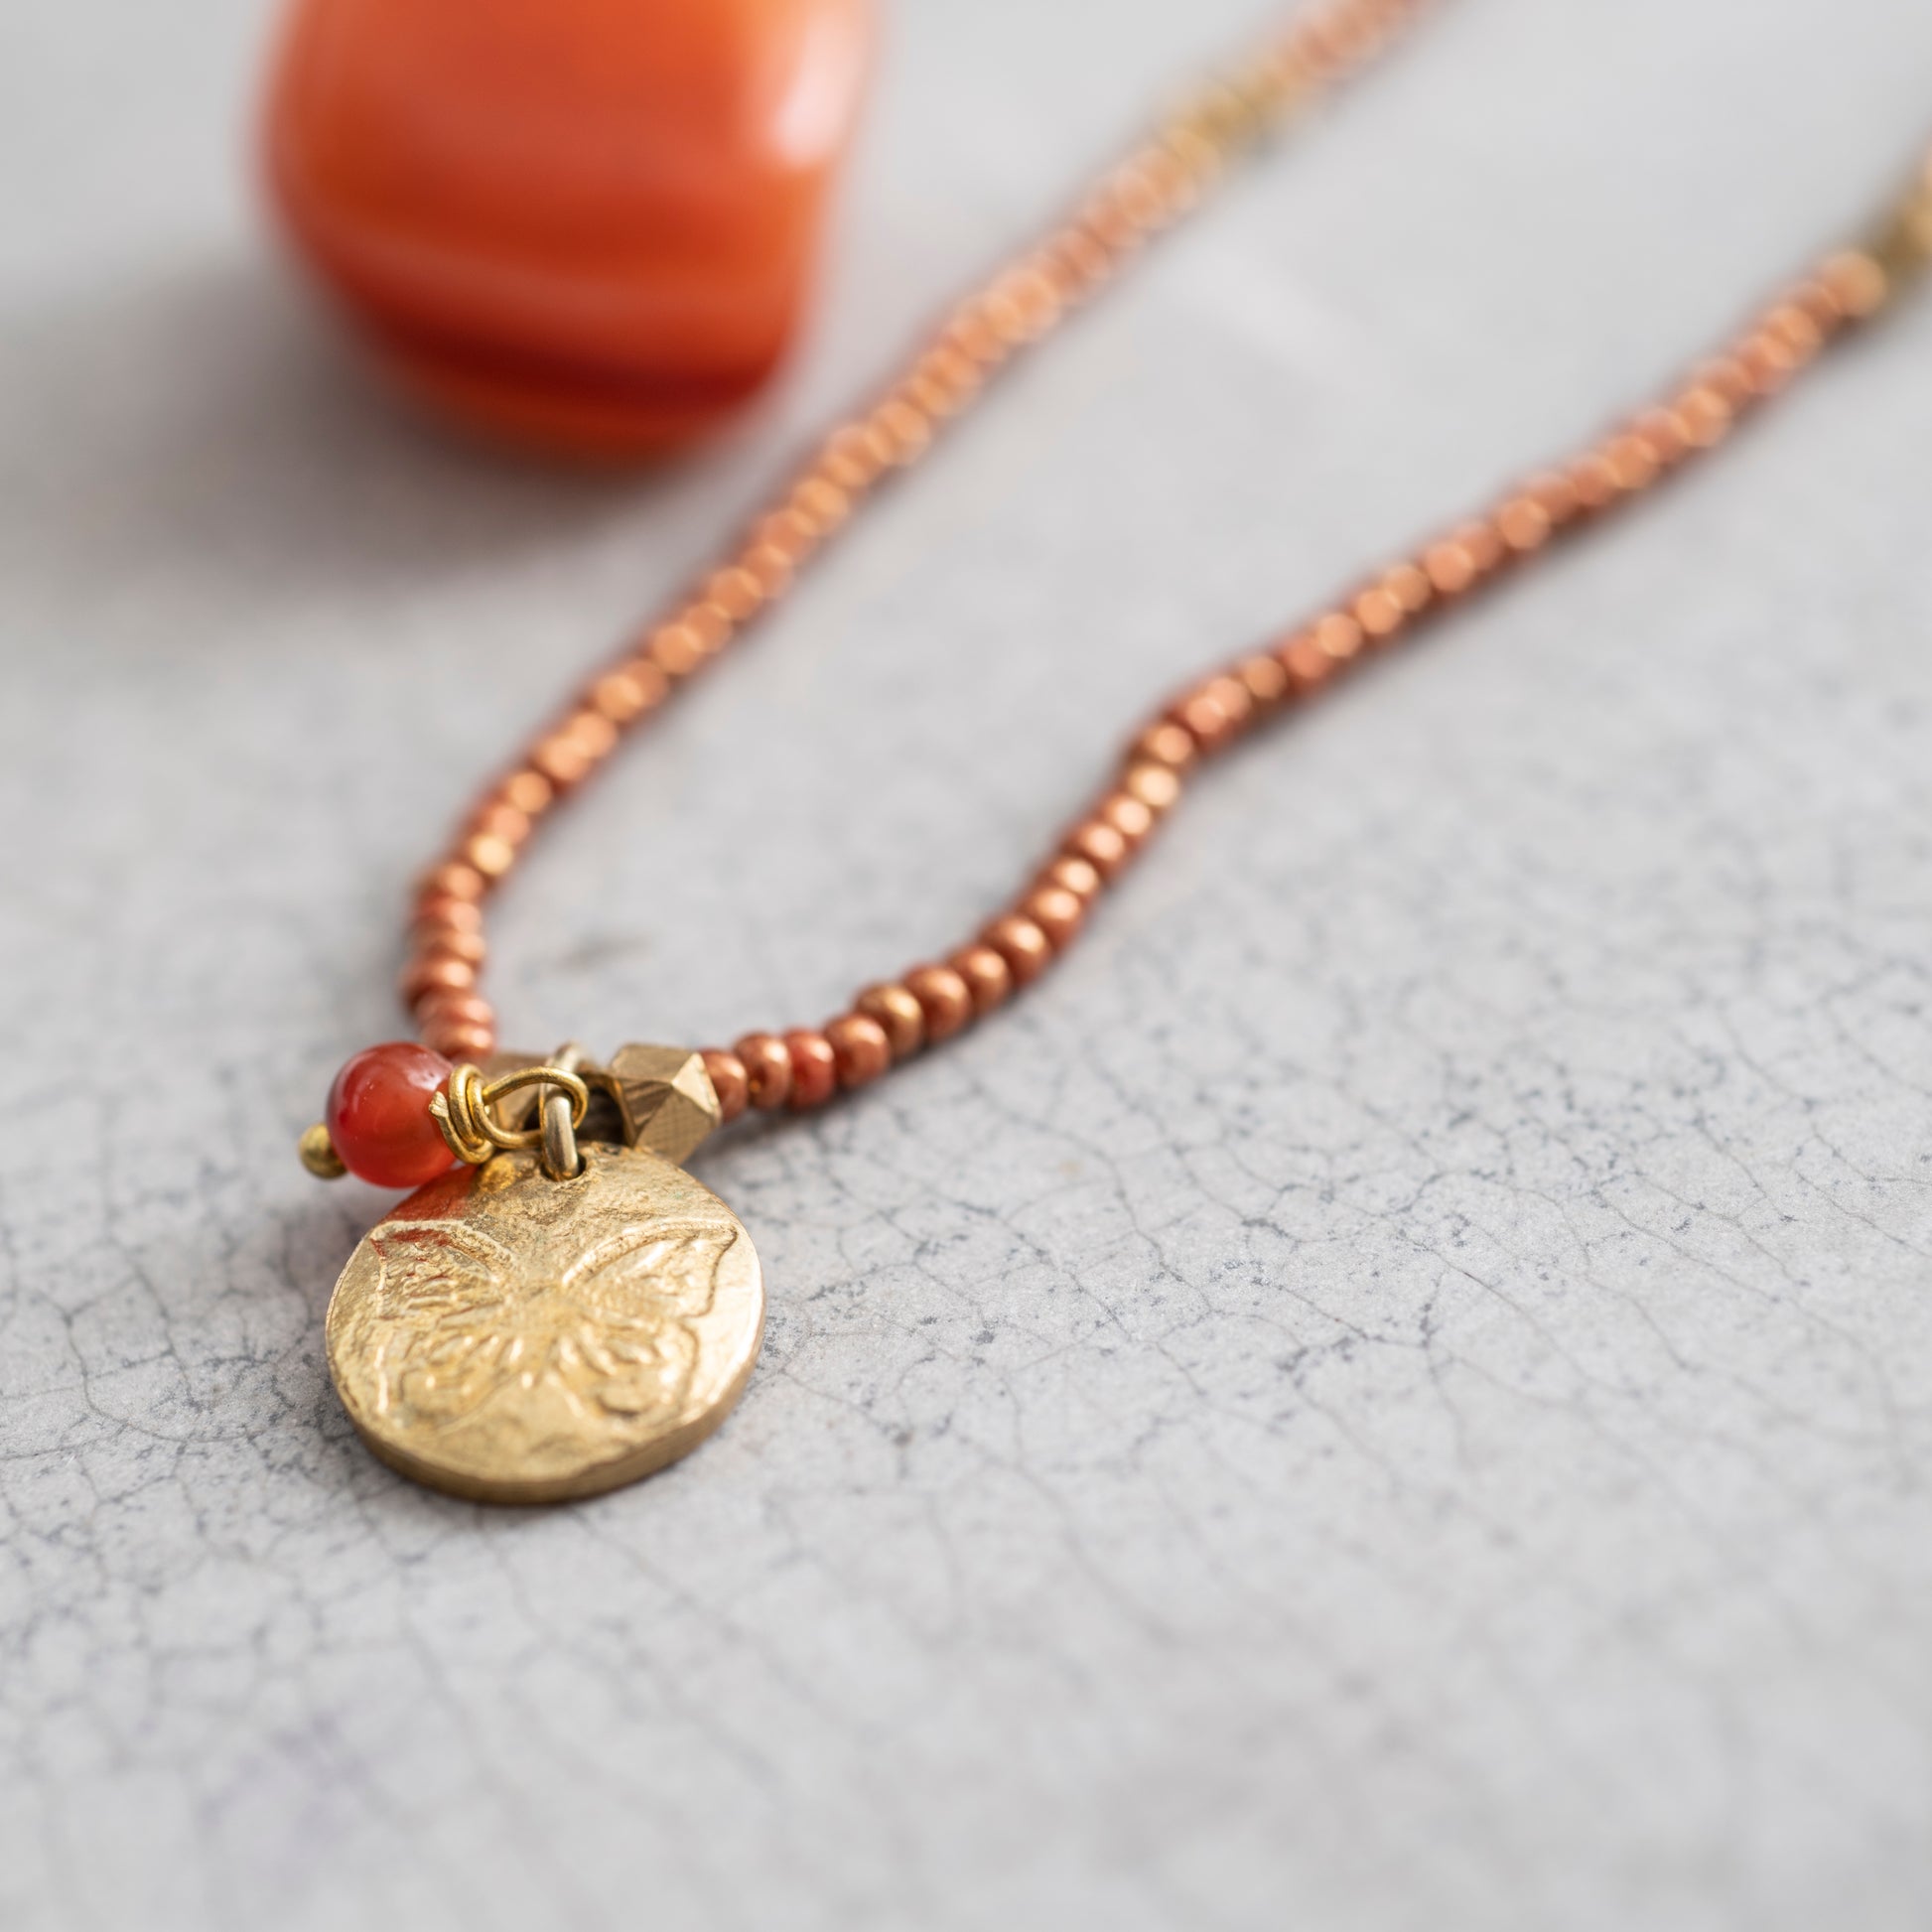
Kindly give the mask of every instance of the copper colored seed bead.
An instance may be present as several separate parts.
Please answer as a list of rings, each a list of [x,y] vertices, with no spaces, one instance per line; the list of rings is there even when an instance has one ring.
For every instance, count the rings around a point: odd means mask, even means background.
[[[736,1120],[745,1112],[750,1098],[747,1068],[738,1054],[723,1049],[709,1048],[703,1051],[702,1057],[719,1103],[721,1124]]]
[[[479,1003],[481,1011],[449,1005],[433,1004],[419,1010],[416,1019],[417,1028],[426,1040],[454,1035],[494,1036],[496,1026],[495,1016],[485,1003]]]
[[[1088,200],[1079,217],[1084,228],[1091,233],[1102,248],[1117,257],[1137,247],[1143,238],[1138,225],[1114,184],[1109,182]]]
[[[969,1024],[975,1015],[971,989],[961,974],[950,965],[929,965],[915,969],[906,975],[904,983],[919,1005],[923,1017],[925,1037],[928,1042],[937,1043],[955,1035]]]
[[[980,371],[971,359],[944,345],[935,345],[927,350],[920,363],[921,371],[949,390],[965,394],[974,390],[982,383]]]
[[[1290,680],[1288,674],[1278,658],[1269,654],[1259,654],[1243,659],[1235,673],[1258,709],[1269,709],[1283,701],[1290,692]]]
[[[1612,437],[1604,452],[1619,489],[1626,493],[1636,493],[1649,486],[1659,473],[1656,457],[1642,438],[1632,431]]]
[[[1778,393],[1788,382],[1795,361],[1786,345],[1760,333],[1750,336],[1737,349],[1737,359],[1757,395],[1767,397]]]
[[[1424,566],[1436,591],[1442,596],[1456,596],[1470,587],[1477,577],[1475,561],[1467,546],[1450,538],[1432,544],[1424,554]]]
[[[756,576],[741,567],[732,566],[712,574],[705,584],[705,602],[715,604],[733,621],[741,621],[751,617],[763,603],[763,594]]]
[[[553,734],[538,742],[530,755],[530,761],[561,791],[569,790],[582,781],[591,768],[592,761],[572,740],[561,734]]]
[[[1130,765],[1122,777],[1121,791],[1157,816],[1167,814],[1179,799],[1181,788],[1180,780],[1171,767],[1143,762]],[[1272,659],[1268,661],[1286,686],[1286,674]]]
[[[1862,251],[1845,251],[1831,258],[1820,272],[1820,278],[1838,312],[1849,320],[1864,319],[1882,306],[1889,292],[1889,281],[1885,271],[1875,259]]]
[[[652,633],[646,646],[649,662],[666,681],[689,676],[704,662],[708,654],[695,631],[685,623],[672,623],[661,626]]]
[[[1660,469],[1670,469],[1683,460],[1692,445],[1684,424],[1673,410],[1667,407],[1658,407],[1643,412],[1634,423],[1633,432]]]
[[[889,461],[889,452],[881,448],[862,425],[848,425],[830,438],[821,459],[825,473],[841,487],[851,490],[862,490],[870,486]]]
[[[1337,662],[1320,644],[1313,630],[1298,633],[1281,646],[1277,654],[1297,694],[1306,695],[1315,690],[1335,673]]]
[[[1217,750],[1238,735],[1252,719],[1254,707],[1253,697],[1237,677],[1217,675],[1183,698],[1176,708],[1177,719],[1189,730],[1203,750]]]
[[[794,571],[794,557],[788,549],[761,543],[756,543],[748,547],[742,558],[742,567],[757,581],[762,601],[769,601],[782,595],[788,587]]]
[[[1049,245],[1056,282],[1070,299],[1082,299],[1108,276],[1111,265],[1107,252],[1089,235],[1077,228],[1062,229]]]
[[[737,621],[716,600],[702,599],[688,606],[680,613],[679,622],[691,631],[707,659],[716,654],[731,640],[737,629]]]
[[[1163,721],[1149,727],[1136,742],[1132,752],[1135,758],[1170,766],[1177,771],[1184,770],[1197,760],[1198,747],[1192,734],[1183,725],[1171,721]]]
[[[1159,196],[1136,160],[1117,170],[1110,185],[1115,207],[1130,230],[1146,231],[1158,221],[1161,211]]]
[[[754,528],[755,539],[762,546],[776,551],[790,559],[795,566],[817,545],[818,533],[814,523],[796,508],[788,506],[766,514]]]
[[[1699,385],[1711,389],[1734,412],[1740,412],[1748,407],[1753,397],[1753,389],[1748,376],[1733,355],[1725,355],[1705,363],[1696,371],[1695,378]]]
[[[1329,48],[1329,33],[1316,18],[1311,17],[1297,23],[1289,38],[1289,53],[1299,68],[1313,77],[1326,79],[1334,61]]]
[[[436,917],[424,917],[419,912],[410,925],[408,937],[408,956],[412,958],[440,950],[453,944],[460,949],[470,944],[483,942],[481,921],[450,923]]]
[[[1350,611],[1366,636],[1376,643],[1386,642],[1405,624],[1407,613],[1391,594],[1377,585],[1362,593],[1353,600]]]
[[[1796,357],[1807,359],[1815,354],[1824,344],[1824,334],[1819,325],[1800,303],[1787,301],[1774,308],[1766,318],[1764,326],[1766,334],[1784,344]]]
[[[921,454],[931,439],[932,429],[929,417],[902,393],[888,398],[875,412],[874,426],[888,444],[891,462],[903,465]]]
[[[1534,499],[1546,514],[1552,530],[1561,529],[1579,515],[1580,507],[1574,486],[1568,475],[1560,471],[1544,471],[1531,478],[1524,487],[1523,493]]]
[[[400,982],[403,1001],[409,1006],[431,991],[467,992],[477,984],[477,968],[468,962],[441,954],[418,955],[405,969]]]
[[[1032,339],[1033,332],[1029,329],[1024,311],[1005,289],[997,287],[985,296],[980,310],[988,325],[1005,344],[1017,345]]]
[[[775,1108],[784,1105],[790,1094],[792,1071],[789,1051],[785,1040],[769,1034],[759,1033],[746,1035],[737,1041],[733,1050],[745,1068],[751,1104],[761,1109]]]
[[[800,1029],[785,1034],[783,1042],[789,1055],[791,1075],[788,1105],[795,1110],[805,1110],[821,1105],[833,1095],[838,1085],[837,1060],[832,1044],[824,1033]]]
[[[895,1060],[902,1060],[917,1052],[924,1043],[926,1032],[925,1014],[918,999],[907,986],[897,983],[883,983],[865,989],[855,1002],[855,1011],[872,1019],[881,1026]]]
[[[838,1087],[848,1090],[867,1085],[888,1070],[895,1058],[885,1030],[874,1018],[855,1012],[840,1017],[827,1025],[824,1035],[833,1050]]]
[[[976,310],[964,305],[950,320],[940,337],[941,346],[962,356],[979,369],[990,368],[1004,359],[1008,348],[999,335]]]
[[[1396,602],[1407,616],[1415,616],[1425,610],[1433,599],[1433,588],[1425,572],[1412,562],[1405,561],[1392,566],[1385,574],[1379,587]]]
[[[513,772],[503,780],[500,790],[504,799],[533,818],[545,811],[554,801],[554,788],[541,772],[525,767]]]
[[[1127,841],[1115,827],[1101,820],[1090,820],[1076,827],[1064,843],[1067,855],[1086,861],[1105,880],[1111,880],[1129,858],[1131,849]]]
[[[437,926],[424,926],[417,929],[417,953],[420,958],[453,958],[480,968],[487,957],[487,943],[479,929],[461,930]]]
[[[982,1017],[996,1009],[1010,997],[1013,989],[1013,975],[1003,955],[985,943],[976,943],[952,955],[948,962],[964,981],[969,991],[975,1015]]]
[[[1452,539],[1469,553],[1479,577],[1488,575],[1497,569],[1505,559],[1505,547],[1491,520],[1478,518],[1464,523],[1451,532]]]
[[[868,490],[877,471],[865,462],[861,448],[849,445],[820,451],[813,475],[823,478],[851,495],[855,500],[861,498]]]
[[[1063,856],[1051,862],[1041,873],[1038,883],[1039,887],[1066,891],[1075,897],[1084,906],[1098,897],[1104,883],[1097,869],[1085,859],[1073,856]]]
[[[424,1044],[451,1060],[481,1060],[488,1057],[495,1049],[495,1036],[493,1029],[469,1023],[439,1023],[422,1027],[421,1035]]]
[[[466,864],[454,862],[435,867],[421,882],[421,898],[440,896],[476,902],[482,899],[487,888],[487,883],[482,874]]]
[[[1616,498],[1618,488],[1615,474],[1606,458],[1600,453],[1593,452],[1579,460],[1569,473],[1580,504],[1589,510],[1601,510]]]
[[[1162,130],[1161,139],[1166,151],[1179,166],[1190,185],[1195,188],[1218,172],[1224,150],[1194,126],[1177,121]]]
[[[1125,792],[1115,792],[1104,799],[1094,813],[1095,818],[1111,827],[1121,835],[1131,849],[1137,849],[1148,837],[1155,825],[1155,814],[1147,804]]]
[[[1216,699],[1204,688],[1182,696],[1174,705],[1175,722],[1188,733],[1201,754],[1212,754],[1232,735],[1232,720],[1224,713]]]
[[[513,849],[527,841],[533,826],[528,815],[506,802],[497,799],[483,804],[478,811],[469,828],[473,834],[493,837]]]
[[[1734,415],[1731,407],[1711,387],[1700,384],[1689,389],[1678,400],[1674,412],[1682,424],[1687,441],[1694,450],[1710,449],[1727,433]]]
[[[982,942],[998,953],[1005,962],[1016,987],[1023,987],[1035,981],[1052,960],[1053,948],[1042,928],[1033,918],[1020,914],[1010,914],[993,922],[982,935]]]
[[[1180,206],[1184,190],[1184,179],[1171,152],[1162,147],[1144,151],[1135,164],[1135,171],[1149,198],[1151,220],[1164,221]]]
[[[1361,653],[1365,640],[1361,625],[1352,616],[1341,612],[1332,612],[1317,620],[1312,628],[1313,639],[1317,647],[1337,665],[1349,663]]]
[[[489,1003],[474,991],[463,992],[447,989],[435,989],[419,997],[411,1006],[420,1027],[427,1028],[436,1025],[469,1025],[494,1030],[495,1014]]]
[[[562,731],[579,750],[585,758],[594,762],[603,759],[616,747],[618,735],[616,728],[610,720],[593,709],[580,709],[567,718]]]
[[[1085,907],[1081,898],[1065,888],[1048,886],[1036,889],[1022,903],[1021,912],[1040,930],[1055,953],[1063,951],[1077,935],[1084,921]]]
[[[906,382],[906,392],[911,401],[933,419],[943,419],[957,412],[964,402],[965,392],[949,385],[926,371],[916,371]]]
[[[445,894],[438,894],[419,900],[415,908],[415,921],[418,928],[431,928],[472,933],[481,931],[483,922],[481,907],[475,901],[454,898]]]
[[[509,841],[494,833],[477,833],[465,840],[461,849],[466,863],[487,878],[496,879],[507,873],[515,863],[515,848]]]
[[[809,473],[795,483],[786,501],[786,508],[801,517],[821,537],[839,527],[850,516],[851,500],[847,492],[817,474]]]
[[[1834,298],[1825,274],[1821,270],[1809,276],[1792,290],[1789,299],[1820,332],[1821,342],[1829,340],[1843,325],[1845,318]]]
[[[1765,311],[1750,334],[1749,340],[1767,357],[1787,373],[1793,373],[1807,362],[1821,345],[1820,333],[1801,312],[1785,304]]]
[[[1510,551],[1524,555],[1538,548],[1547,541],[1550,534],[1550,518],[1543,506],[1529,495],[1520,494],[1507,499],[1496,512],[1496,527]]]
[[[591,687],[589,702],[600,715],[619,726],[629,723],[663,699],[669,687],[664,675],[655,665],[644,663],[608,673]]]

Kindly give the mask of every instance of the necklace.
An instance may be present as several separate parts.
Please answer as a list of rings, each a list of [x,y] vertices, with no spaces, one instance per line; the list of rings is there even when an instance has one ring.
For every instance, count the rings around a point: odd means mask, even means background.
[[[1305,623],[1185,689],[1134,737],[1109,784],[1009,908],[950,956],[868,988],[824,1028],[748,1034],[729,1049],[628,1044],[602,1062],[571,1044],[544,1059],[497,1051],[494,1015],[480,993],[483,905],[549,812],[599,767],[621,740],[765,610],[883,481],[918,459],[1002,366],[1100,289],[1142,243],[1185,213],[1237,153],[1382,50],[1427,0],[1333,0],[1172,118],[1109,173],[1069,219],[956,308],[877,403],[836,429],[718,569],[602,673],[482,797],[416,892],[402,992],[423,1040],[366,1048],[337,1074],[325,1120],[302,1136],[305,1166],[416,1190],[362,1239],[338,1282],[325,1324],[332,1374],[352,1422],[375,1454],[420,1481],[481,1500],[536,1502],[593,1494],[648,1473],[691,1449],[721,1423],[749,1378],[762,1332],[762,1279],[750,1236],[729,1209],[682,1167],[711,1130],[753,1108],[810,1110],[985,1018],[1053,963],[1203,763],[1269,717],[1298,707],[1449,607],[1717,447],[1853,326],[1877,314],[1932,262],[1932,164],[1864,241],[1822,260],[1656,404],[1386,569]]]

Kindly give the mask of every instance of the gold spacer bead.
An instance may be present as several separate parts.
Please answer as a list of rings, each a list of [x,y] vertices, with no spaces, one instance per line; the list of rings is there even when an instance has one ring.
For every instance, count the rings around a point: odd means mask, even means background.
[[[348,1172],[333,1143],[326,1123],[317,1122],[304,1131],[298,1143],[299,1156],[306,1170],[313,1175],[326,1180],[343,1177]]]
[[[1910,282],[1932,269],[1932,165],[1916,174],[1908,191],[1887,213],[1863,251],[1878,266],[1886,284],[1883,294],[1887,296],[1900,284]]]

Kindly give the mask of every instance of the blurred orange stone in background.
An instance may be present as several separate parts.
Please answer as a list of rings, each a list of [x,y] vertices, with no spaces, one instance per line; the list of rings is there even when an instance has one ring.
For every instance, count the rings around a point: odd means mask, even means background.
[[[286,26],[267,105],[266,147],[273,190],[302,250],[405,381],[446,410],[502,438],[592,457],[632,457],[697,437],[754,394],[785,349],[806,302],[833,174],[852,134],[870,48],[870,0],[297,0]]]

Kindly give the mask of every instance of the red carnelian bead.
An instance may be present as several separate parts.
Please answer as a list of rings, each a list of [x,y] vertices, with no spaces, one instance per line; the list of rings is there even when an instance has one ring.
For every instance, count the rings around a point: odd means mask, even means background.
[[[455,1159],[429,1109],[430,1099],[445,1086],[452,1070],[450,1060],[422,1045],[400,1041],[373,1046],[355,1054],[339,1071],[331,1087],[326,1116],[330,1137],[343,1162],[357,1177],[382,1187],[413,1188],[435,1178],[451,1167]]]

